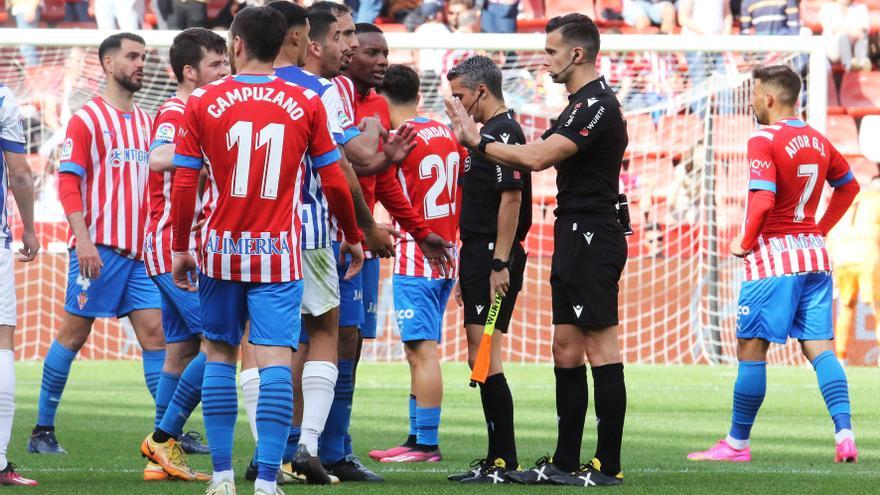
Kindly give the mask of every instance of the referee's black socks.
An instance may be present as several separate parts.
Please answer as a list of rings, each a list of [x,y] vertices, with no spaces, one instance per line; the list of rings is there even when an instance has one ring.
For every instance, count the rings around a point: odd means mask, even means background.
[[[575,368],[554,368],[556,383],[556,405],[558,420],[558,435],[556,451],[553,456],[553,464],[564,471],[571,472],[578,470],[580,462],[580,454],[584,425],[588,403],[588,386],[586,376],[586,364]]]
[[[507,469],[517,469],[518,465],[514,431],[514,416],[512,395],[504,374],[500,373],[488,377],[485,383],[480,388],[484,413],[486,418],[488,435],[489,440],[487,458],[491,461],[497,458],[503,459]]]
[[[603,474],[615,477],[621,470],[621,447],[627,399],[622,362],[591,368],[594,383],[594,400],[597,419],[597,446],[595,457],[600,461]]]

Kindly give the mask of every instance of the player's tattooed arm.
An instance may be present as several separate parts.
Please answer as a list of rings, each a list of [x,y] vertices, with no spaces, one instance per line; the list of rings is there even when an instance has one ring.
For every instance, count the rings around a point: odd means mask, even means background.
[[[367,117],[362,120],[358,127],[361,132],[361,134],[345,143],[344,149],[345,155],[351,162],[359,164],[367,164],[371,163],[375,156],[381,139],[387,136],[387,131],[382,127],[380,122],[375,117]]]
[[[350,189],[354,205],[357,222],[363,232],[367,249],[383,258],[392,257],[394,253],[394,237],[400,238],[400,234],[388,225],[376,223],[365,200],[357,176],[348,160],[343,156],[339,163]]]
[[[383,145],[383,152],[377,153],[371,162],[365,165],[358,165],[356,169],[357,175],[362,176],[368,176],[375,175],[382,172],[392,165],[403,161],[415,145],[414,139],[416,135],[413,127],[407,124],[403,124],[396,132],[390,135]]]

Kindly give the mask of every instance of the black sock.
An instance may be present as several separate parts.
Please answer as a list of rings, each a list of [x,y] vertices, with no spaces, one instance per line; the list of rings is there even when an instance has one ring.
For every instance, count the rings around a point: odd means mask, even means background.
[[[52,432],[55,430],[54,426],[49,426],[35,425],[34,429],[32,430],[32,434],[36,434],[42,432]]]
[[[556,405],[558,420],[558,435],[556,451],[553,456],[553,464],[565,471],[570,472],[576,471],[580,464],[580,454],[584,425],[588,403],[588,386],[586,376],[586,366],[582,365],[575,368],[554,368],[556,383]]]
[[[601,462],[601,471],[605,474],[614,476],[621,472],[621,449],[627,397],[622,362],[592,368],[592,374],[594,381],[594,398],[597,421],[597,446],[595,457]]]
[[[412,447],[414,451],[415,450],[423,452],[429,452],[438,449],[438,445],[427,445],[415,443],[416,444]]]
[[[508,469],[516,469],[518,465],[514,431],[514,419],[513,400],[505,375],[501,373],[488,377],[485,385],[493,413],[494,439],[495,455],[489,458],[493,459],[499,457],[503,459]]]
[[[169,439],[174,438],[172,435],[159,428],[157,428],[154,432],[152,436],[153,441],[160,443],[166,443]]]
[[[489,377],[486,382],[479,384],[482,406],[486,423],[488,443],[486,459],[492,461],[496,458],[495,433],[495,413],[489,390],[491,377]]]
[[[403,446],[409,447],[413,447],[416,446],[417,442],[417,436],[415,435],[409,435]]]

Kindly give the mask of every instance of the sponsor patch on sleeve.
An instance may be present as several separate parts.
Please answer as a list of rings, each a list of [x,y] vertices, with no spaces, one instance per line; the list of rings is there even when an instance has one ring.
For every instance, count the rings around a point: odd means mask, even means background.
[[[155,136],[155,141],[162,141],[173,142],[177,132],[174,125],[170,123],[166,122],[159,125],[156,131]]]
[[[63,161],[70,160],[72,156],[73,152],[73,143],[72,138],[66,138],[62,146],[60,160]]]

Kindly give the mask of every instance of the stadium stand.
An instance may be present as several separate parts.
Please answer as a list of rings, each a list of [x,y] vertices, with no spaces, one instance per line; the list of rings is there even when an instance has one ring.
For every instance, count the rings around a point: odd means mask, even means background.
[[[874,71],[872,72],[847,72],[843,77],[840,89],[840,102],[848,114],[856,118],[862,117],[866,115],[880,114],[880,72]]]
[[[829,115],[827,123],[828,129],[827,136],[840,153],[848,157],[857,156],[861,154],[859,150],[859,132],[854,118],[849,115]]]

